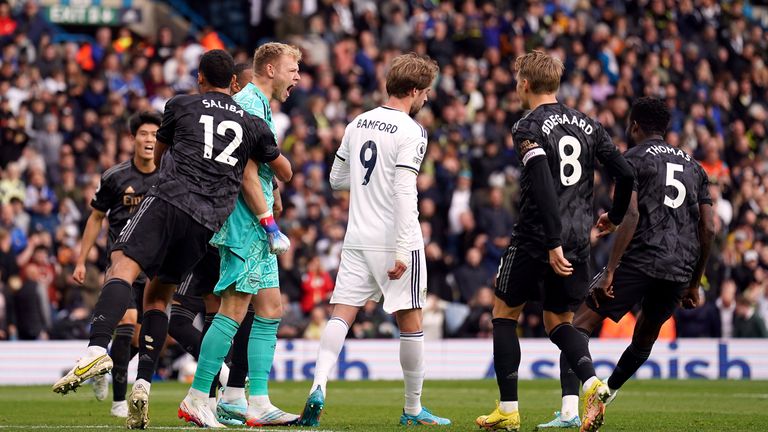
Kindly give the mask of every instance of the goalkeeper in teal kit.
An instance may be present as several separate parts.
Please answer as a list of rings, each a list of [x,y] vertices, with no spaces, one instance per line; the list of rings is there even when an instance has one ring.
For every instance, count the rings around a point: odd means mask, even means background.
[[[268,395],[268,380],[274,356],[278,327],[282,313],[282,308],[276,255],[289,249],[289,240],[279,231],[270,210],[274,202],[272,180],[275,175],[283,182],[290,178],[290,173],[276,173],[267,165],[258,163],[258,171],[253,165],[245,168],[242,192],[239,196],[234,210],[221,229],[211,240],[211,244],[218,247],[220,256],[220,278],[213,292],[222,297],[222,303],[210,329],[203,339],[198,367],[191,389],[179,407],[179,417],[203,427],[218,427],[220,422],[253,426],[294,424],[298,419],[297,415],[286,413],[272,405]],[[246,111],[264,120],[274,132],[270,99],[285,101],[299,80],[298,65],[302,55],[294,46],[278,43],[268,43],[259,47],[254,54],[253,80],[232,98]],[[255,314],[248,345],[249,383],[249,396],[246,401],[244,388],[225,387],[214,414],[207,404],[208,390],[250,305],[254,306]]]

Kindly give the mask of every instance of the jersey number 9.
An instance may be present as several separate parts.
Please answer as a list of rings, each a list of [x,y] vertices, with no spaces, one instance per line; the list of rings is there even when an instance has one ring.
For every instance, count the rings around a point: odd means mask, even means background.
[[[368,140],[370,141],[365,142],[361,148],[360,155],[360,160],[362,164],[366,171],[362,185],[366,185],[369,183],[371,175],[375,167],[377,160],[377,147],[375,142]]]

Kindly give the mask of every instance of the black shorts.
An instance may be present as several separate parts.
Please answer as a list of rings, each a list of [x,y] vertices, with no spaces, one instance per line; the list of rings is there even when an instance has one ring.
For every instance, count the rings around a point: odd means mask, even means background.
[[[150,278],[157,277],[161,283],[172,284],[179,284],[185,276],[205,254],[208,243],[213,233],[183,211],[157,197],[151,196],[143,199],[139,209],[122,230],[113,250],[120,250],[127,256],[137,262],[146,275]]]
[[[617,322],[639,302],[642,312],[646,319],[656,323],[662,323],[666,322],[678,306],[687,287],[687,283],[667,281],[648,276],[636,269],[620,265],[616,270],[613,281],[614,292],[614,298],[599,301],[600,306],[596,307],[590,295],[586,302],[587,306],[598,314]]]
[[[219,277],[220,260],[217,248],[209,245],[206,253],[202,259],[197,263],[192,271],[188,273],[174,294],[174,299],[184,306],[188,310],[197,310],[198,305],[203,305],[202,297],[213,292],[213,289],[218,281]]]
[[[556,313],[575,312],[584,300],[588,291],[589,279],[588,263],[573,263],[573,274],[568,277],[561,277],[556,274],[549,264],[535,259],[518,246],[510,246],[505,252],[501,259],[496,279],[495,294],[509,306],[513,308],[529,301],[542,301],[543,310]]]

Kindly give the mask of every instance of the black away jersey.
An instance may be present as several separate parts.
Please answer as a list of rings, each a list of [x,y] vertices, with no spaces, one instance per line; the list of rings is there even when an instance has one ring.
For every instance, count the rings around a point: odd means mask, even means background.
[[[109,226],[108,245],[110,250],[126,223],[135,213],[145,195],[157,179],[157,169],[151,173],[143,173],[138,170],[131,159],[116,165],[105,171],[102,175],[99,187],[91,202],[93,208],[107,214]]]
[[[157,196],[190,215],[196,221],[214,232],[218,230],[232,211],[241,185],[244,168],[249,158],[257,162],[268,163],[276,159],[280,154],[273,134],[264,121],[247,113],[226,93],[211,92],[199,95],[183,95],[172,98],[166,105],[161,126],[157,133],[157,140],[171,147],[162,159],[157,183],[148,194]]]
[[[639,220],[634,236],[621,260],[621,265],[630,266],[654,278],[676,282],[689,282],[700,253],[700,244],[698,234],[698,225],[700,217],[699,204],[712,204],[708,186],[708,177],[700,164],[686,152],[670,146],[661,139],[648,141],[627,151],[625,157],[635,172],[638,197]]]
[[[590,230],[594,224],[593,211],[593,190],[595,162],[597,158],[605,165],[622,156],[602,126],[584,114],[559,103],[543,104],[530,112],[515,124],[512,131],[515,147],[523,165],[520,181],[521,188],[520,217],[513,231],[514,242],[525,249],[532,257],[545,261],[549,260],[541,214],[531,194],[531,179],[524,166],[535,156],[545,155],[554,183],[562,227],[561,238],[564,255],[570,262],[584,262],[588,260],[590,248]]]

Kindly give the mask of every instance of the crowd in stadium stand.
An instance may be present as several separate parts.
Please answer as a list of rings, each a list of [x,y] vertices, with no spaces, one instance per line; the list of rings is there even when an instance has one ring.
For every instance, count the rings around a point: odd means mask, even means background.
[[[290,251],[279,258],[285,313],[279,336],[318,338],[324,325],[345,231],[349,195],[331,191],[327,176],[347,120],[383,102],[386,65],[394,55],[408,50],[431,55],[442,68],[428,105],[416,118],[429,132],[429,148],[418,180],[420,213],[428,263],[429,298],[423,314],[426,337],[490,337],[494,274],[517,217],[519,163],[509,130],[523,114],[511,66],[515,57],[531,49],[545,50],[563,59],[566,69],[558,100],[599,119],[622,150],[626,149],[625,127],[631,100],[644,94],[664,98],[673,112],[667,142],[693,155],[707,169],[715,202],[717,238],[704,280],[701,308],[678,311],[663,333],[668,337],[768,337],[768,49],[768,11],[739,1],[692,0],[610,1],[507,1],[353,0],[319,1],[308,11],[300,0],[285,0],[264,6],[258,31],[302,48],[301,81],[285,104],[273,107],[280,147],[293,163],[295,175],[290,183],[281,185],[284,208],[278,222],[294,243]],[[101,172],[131,156],[132,144],[125,120],[143,109],[161,111],[172,95],[197,91],[196,68],[201,53],[223,45],[213,28],[188,36],[161,27],[152,37],[141,37],[126,28],[98,28],[92,43],[53,43],[53,30],[32,1],[15,10],[0,0],[0,281],[0,339],[84,338],[106,267],[106,235],[102,235],[89,260],[86,281],[80,286],[71,277],[82,233]],[[392,337],[397,331],[392,319],[373,303],[364,308],[350,338]],[[520,326],[525,337],[545,337],[537,305],[528,305]],[[598,173],[595,183],[595,215],[610,204],[611,188]],[[595,270],[606,263],[611,242],[593,237],[592,265]],[[628,316],[619,325],[605,324],[600,333],[607,338],[630,335],[634,317]],[[237,62],[249,62],[253,47],[231,48]]]

